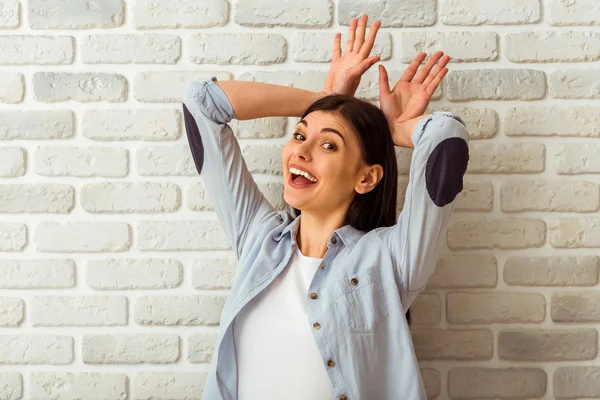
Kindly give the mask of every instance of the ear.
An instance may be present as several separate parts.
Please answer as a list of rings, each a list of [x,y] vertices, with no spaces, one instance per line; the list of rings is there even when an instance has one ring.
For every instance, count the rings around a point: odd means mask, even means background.
[[[383,177],[383,168],[380,164],[376,164],[371,166],[365,166],[361,171],[359,175],[360,180],[355,186],[355,191],[359,194],[364,194],[369,192],[374,189]]]

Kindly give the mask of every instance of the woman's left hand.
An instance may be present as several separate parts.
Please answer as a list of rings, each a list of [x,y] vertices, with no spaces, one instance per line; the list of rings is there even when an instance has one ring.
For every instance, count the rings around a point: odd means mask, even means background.
[[[379,56],[369,56],[374,43],[377,32],[381,24],[381,20],[376,20],[370,28],[368,35],[365,40],[366,29],[368,16],[364,15],[359,19],[353,18],[350,24],[345,53],[342,57],[341,45],[341,33],[335,35],[334,42],[332,62],[327,76],[325,86],[322,93],[325,95],[336,94],[341,94],[353,96],[359,86],[361,77],[372,65],[379,61]]]

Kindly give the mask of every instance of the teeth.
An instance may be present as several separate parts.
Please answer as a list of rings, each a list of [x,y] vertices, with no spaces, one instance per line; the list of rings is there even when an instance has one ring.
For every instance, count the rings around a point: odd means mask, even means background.
[[[301,175],[305,177],[309,180],[316,183],[317,181],[317,179],[311,175],[304,171],[294,168],[290,168],[289,171],[294,174],[299,175]]]

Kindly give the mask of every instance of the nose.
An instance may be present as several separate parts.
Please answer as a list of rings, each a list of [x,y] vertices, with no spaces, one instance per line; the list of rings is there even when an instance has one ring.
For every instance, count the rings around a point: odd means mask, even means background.
[[[296,157],[305,161],[310,161],[311,159],[311,152],[310,145],[306,139],[304,142],[302,142],[296,146],[295,145],[294,154]]]

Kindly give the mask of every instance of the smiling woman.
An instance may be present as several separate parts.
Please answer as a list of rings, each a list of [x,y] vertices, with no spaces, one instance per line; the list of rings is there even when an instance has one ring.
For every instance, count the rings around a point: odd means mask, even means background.
[[[384,67],[380,67],[380,109],[353,96],[363,73],[379,59],[368,56],[380,24],[377,20],[365,38],[367,18],[352,21],[345,55],[341,57],[340,36],[335,36],[333,61],[323,93],[255,82],[199,80],[189,84],[183,106],[187,134],[197,168],[239,262],[237,275],[223,311],[219,339],[213,355],[213,368],[206,381],[203,399],[409,399],[424,400],[426,396],[405,315],[433,271],[456,197],[462,190],[462,181],[468,161],[467,132],[460,118],[444,111],[422,116],[432,94],[447,71],[448,58],[439,51],[418,71],[425,55],[419,55],[391,91]],[[271,116],[296,116],[301,118],[282,153],[285,201],[298,213],[276,212],[260,192],[245,163],[229,123],[233,118],[248,119]],[[397,173],[394,145],[414,148],[404,209],[396,219]]]

